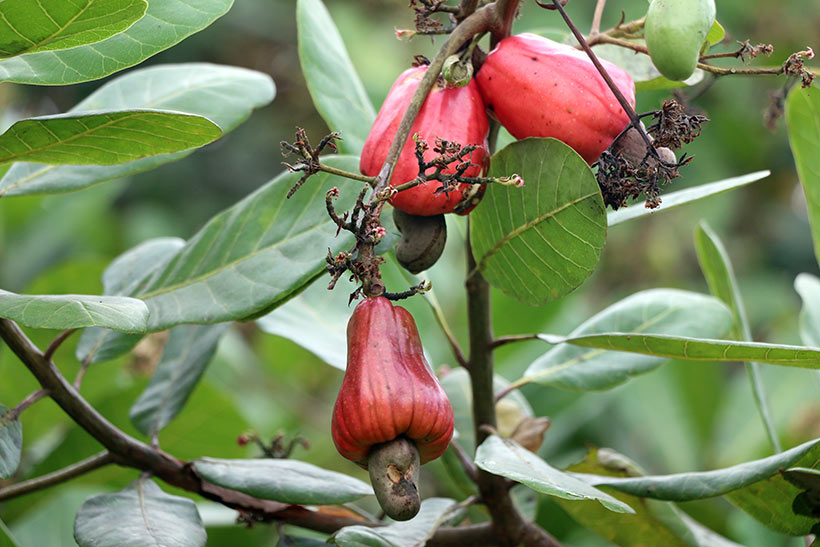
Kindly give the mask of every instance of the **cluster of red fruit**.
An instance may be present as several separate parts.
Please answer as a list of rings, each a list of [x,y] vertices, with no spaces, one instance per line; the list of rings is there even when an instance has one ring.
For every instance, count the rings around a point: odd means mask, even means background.
[[[488,164],[488,111],[517,139],[532,137],[553,137],[571,146],[589,163],[593,163],[630,121],[585,52],[532,34],[524,34],[506,38],[491,52],[473,80],[463,87],[434,86],[420,111],[394,169],[390,184],[397,186],[415,179],[420,175],[412,135],[432,143],[436,138],[461,144],[479,146],[471,154],[471,166],[462,176],[478,176]],[[379,112],[362,151],[360,167],[362,173],[371,176],[378,175],[401,120],[427,67],[421,66],[404,71],[395,82]],[[412,215],[429,216],[457,211],[465,215],[477,204],[484,190],[463,182],[455,191],[440,192],[441,182],[429,181],[398,193],[391,201],[394,207]],[[606,61],[601,61],[613,81],[634,108],[635,86],[629,75],[621,68]],[[424,154],[425,161],[431,161],[436,155],[431,146]],[[454,174],[456,166],[452,165],[442,172]]]

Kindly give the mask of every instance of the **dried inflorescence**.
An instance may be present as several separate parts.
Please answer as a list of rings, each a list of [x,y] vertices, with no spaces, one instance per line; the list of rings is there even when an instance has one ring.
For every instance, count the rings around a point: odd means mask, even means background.
[[[292,153],[300,156],[295,166],[286,162],[282,162],[290,172],[304,172],[303,176],[299,179],[289,191],[286,197],[288,199],[306,182],[309,177],[320,171],[319,155],[327,148],[337,153],[336,140],[342,140],[340,132],[333,132],[325,136],[314,149],[311,144],[304,129],[297,127],[294,142],[280,141],[280,147],[283,157],[289,157]]]
[[[809,47],[805,50],[792,53],[783,65],[783,69],[786,74],[796,76],[800,78],[802,87],[807,88],[811,86],[815,78],[815,74],[806,69],[804,65],[804,59],[813,59],[814,55],[813,49]]]
[[[671,99],[664,102],[661,110],[655,112],[653,116],[656,121],[648,127],[647,132],[655,138],[654,145],[658,147],[667,147],[674,150],[679,149],[685,144],[690,143],[701,134],[701,125],[709,121],[708,117],[701,115],[689,115],[681,104]]]

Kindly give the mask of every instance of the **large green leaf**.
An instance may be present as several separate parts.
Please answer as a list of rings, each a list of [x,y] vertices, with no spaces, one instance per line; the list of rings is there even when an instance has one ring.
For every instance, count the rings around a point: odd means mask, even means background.
[[[218,342],[228,328],[227,324],[213,325],[180,325],[172,329],[157,368],[149,384],[131,408],[129,415],[134,426],[145,435],[153,436],[171,422],[183,408],[215,353]]]
[[[732,322],[731,312],[724,304],[715,298],[691,292],[669,289],[654,289],[636,293],[612,305],[583,323],[565,339],[556,337],[546,341],[561,342],[601,332],[621,332],[671,334],[683,336],[722,336],[730,329]],[[597,349],[585,349],[563,344],[552,349],[531,364],[518,384],[533,382],[579,390],[597,390],[610,388],[626,381],[629,377],[653,370],[665,362],[668,358],[655,356],[641,356]]]
[[[692,75],[684,81],[675,81],[666,78],[656,69],[649,56],[637,54],[630,49],[615,45],[607,44],[600,44],[595,47],[596,54],[602,58],[614,63],[627,71],[634,82],[637,91],[662,90],[690,86],[697,84],[703,80],[704,72],[697,68]]]
[[[786,119],[790,145],[799,177],[806,197],[810,222],[814,241],[815,256],[820,262],[820,156],[817,152],[820,147],[820,91],[817,87],[801,88],[796,85],[786,100]]]
[[[752,337],[744,306],[728,254],[719,238],[703,220],[695,230],[695,246],[699,262],[712,294],[728,305],[734,317],[734,324],[731,334],[733,339],[751,341]],[[780,452],[780,443],[772,419],[764,386],[760,375],[759,364],[754,362],[746,362],[745,367],[749,377],[754,398],[764,426],[775,451]]]
[[[791,466],[805,457],[815,462],[820,458],[820,439],[815,439],[776,455],[762,459],[747,462],[726,468],[712,471],[683,473],[667,475],[632,477],[612,477],[590,474],[576,474],[575,476],[594,486],[607,485],[634,496],[672,501],[688,501],[713,497],[722,495],[773,476],[781,470]]]
[[[72,113],[21,120],[12,125],[0,138],[0,164],[22,161],[55,164],[83,165],[87,164],[106,165],[120,164],[149,156],[172,153],[205,145],[221,136],[222,130],[207,118],[189,114],[151,110],[127,110],[84,114]]]
[[[102,86],[69,111],[75,113],[105,110],[155,109],[176,111],[205,117],[219,125],[224,134],[232,130],[248,117],[253,109],[269,103],[274,98],[275,88],[270,77],[262,73],[242,68],[202,63],[189,63],[157,66],[131,71]],[[94,184],[135,174],[189,156],[195,149],[189,149],[179,152],[152,156],[114,166],[80,165],[48,165],[18,162],[13,164],[0,178],[0,196],[6,196],[77,190]]]
[[[604,486],[600,488],[635,509],[635,515],[626,515],[608,511],[593,501],[566,501],[558,498],[558,504],[583,526],[590,529],[619,546],[632,547],[643,547],[654,545],[669,547],[739,547],[738,545],[723,538],[690,519],[670,502],[635,497]],[[638,476],[643,474],[642,470],[630,460],[608,449],[591,449],[584,461],[566,468],[566,472],[587,473],[611,476]]]
[[[661,213],[670,209],[691,203],[709,197],[721,194],[728,191],[751,183],[768,176],[772,173],[767,170],[748,174],[688,188],[663,195],[661,209],[647,209],[643,202],[634,204],[608,213],[607,218],[608,225],[611,226],[653,214]]]
[[[636,353],[660,358],[702,361],[757,361],[769,364],[814,369],[820,369],[820,350],[808,347],[783,345],[690,337],[685,336],[644,334],[640,332],[608,332],[604,333],[566,337],[549,335],[539,335],[543,340],[555,344],[567,343],[585,347]]]
[[[524,303],[540,305],[567,294],[581,284],[592,272],[599,259],[606,235],[606,216],[598,184],[588,165],[574,150],[557,140],[529,138],[513,143],[495,154],[491,160],[490,176],[497,177],[519,174],[526,181],[523,189],[495,184],[489,185],[482,204],[471,214],[471,245],[479,269],[491,284]]]
[[[355,478],[336,472],[325,470],[309,463],[288,459],[229,460],[205,458],[194,461],[194,468],[199,475],[212,483],[248,494],[258,498],[292,504],[326,505],[343,503],[373,494],[372,488],[367,484]]]
[[[4,0],[0,5],[0,59],[28,53],[66,49],[99,42],[127,29],[144,16],[147,6],[146,0],[81,0],[77,1],[57,0]]]
[[[166,494],[151,479],[139,478],[120,492],[95,496],[87,500],[80,509],[75,520],[74,536],[80,547],[120,547],[128,545],[159,545],[171,547],[200,547],[206,544],[206,532],[194,502],[188,499]]]
[[[443,498],[430,498],[423,501],[419,513],[408,521],[392,523],[386,526],[377,528],[358,525],[345,527],[336,532],[329,541],[341,547],[411,547],[422,546],[432,537],[437,529],[448,520],[457,516],[456,507],[454,500]]]
[[[810,472],[816,477],[820,470],[820,451],[815,448],[793,463],[791,468],[749,485],[731,492],[726,496],[731,502],[770,528],[781,533],[799,536],[820,532],[820,519],[817,514],[816,501],[813,507],[811,503],[806,503],[810,497],[805,484],[799,486],[786,478],[798,470],[803,474]],[[817,490],[816,484],[812,494],[816,500]]]
[[[0,518],[0,547],[21,547],[4,522]]]
[[[505,477],[528,486],[537,492],[570,500],[595,500],[611,511],[622,513],[636,513],[630,506],[576,478],[553,467],[533,453],[525,449],[513,441],[496,435],[491,435],[477,448],[475,462],[478,467],[490,473]]]
[[[288,190],[299,178],[299,173],[284,173],[238,203],[210,220],[136,296],[143,298],[151,312],[149,322],[149,330],[160,330],[179,323],[214,323],[245,318],[263,313],[286,301],[322,272],[328,248],[347,249],[352,245],[353,237],[344,231],[337,237],[335,224],[327,217],[324,196],[331,187],[338,187],[341,193],[338,206],[340,211],[351,206],[359,190],[361,183],[322,173],[315,175],[289,200],[284,199]],[[326,163],[337,168],[356,170],[357,157],[327,157]]]
[[[19,466],[22,448],[22,425],[15,415],[12,419],[8,408],[0,404],[0,479],[8,479],[14,474]]]
[[[148,317],[148,307],[141,301],[133,298],[109,296],[65,295],[20,295],[0,290],[0,317],[13,320],[22,325],[33,328],[63,329],[101,326],[124,332],[145,332]]]
[[[229,10],[234,0],[197,0],[195,4],[184,0],[151,0],[144,16],[127,30],[95,44],[81,46],[70,49],[26,54],[0,61],[0,80],[22,83],[46,85],[64,85],[98,79],[137,64],[183,40],[187,37],[204,29]]]
[[[142,283],[150,277],[151,273],[164,266],[177,251],[185,245],[184,240],[177,238],[157,238],[142,243],[120,255],[107,267],[102,276],[103,294],[114,296],[129,296],[137,291]],[[141,335],[126,334],[98,327],[92,327],[85,330],[80,337],[75,354],[76,358],[81,362],[89,364],[112,359],[131,350],[143,336]]]
[[[332,131],[341,131],[344,140],[337,144],[344,153],[356,154],[360,153],[375,117],[375,112],[347,52],[340,34],[321,0],[297,0],[298,51],[303,74],[317,110],[324,119]]]

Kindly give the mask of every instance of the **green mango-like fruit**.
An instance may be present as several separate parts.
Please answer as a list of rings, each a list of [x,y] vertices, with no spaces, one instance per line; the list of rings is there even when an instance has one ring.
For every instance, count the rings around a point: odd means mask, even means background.
[[[696,67],[702,45],[715,20],[716,11],[714,0],[653,0],[648,10],[645,23],[645,39],[653,63],[660,73],[670,80],[681,81],[692,75]]]

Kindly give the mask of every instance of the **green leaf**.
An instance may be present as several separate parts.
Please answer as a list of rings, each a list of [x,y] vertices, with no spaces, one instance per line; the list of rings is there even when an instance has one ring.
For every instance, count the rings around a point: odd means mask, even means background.
[[[430,498],[423,501],[419,513],[413,518],[407,521],[393,523],[383,527],[376,528],[357,525],[344,527],[335,533],[329,541],[341,547],[360,547],[364,546],[379,547],[393,547],[416,546],[424,545],[434,534],[437,529],[448,520],[456,516],[456,505],[453,500],[444,498]]]
[[[332,131],[340,131],[344,140],[337,144],[343,153],[360,154],[375,117],[375,112],[348,54],[342,39],[327,10],[321,0],[297,0],[297,14],[298,51],[303,74],[317,110]]]
[[[705,221],[701,221],[695,232],[695,245],[698,258],[711,292],[729,306],[734,318],[734,325],[730,336],[735,339],[751,341],[752,337],[745,310],[728,254],[720,240]],[[775,452],[782,451],[772,419],[764,386],[760,375],[759,364],[754,362],[744,363],[749,377],[754,398],[762,421]]]
[[[142,243],[115,258],[104,272],[102,278],[104,295],[119,296],[130,296],[138,290],[142,283],[148,279],[154,271],[164,266],[177,251],[185,245],[184,240],[177,238],[157,238]],[[78,361],[89,364],[109,360],[128,352],[139,342],[143,335],[124,334],[98,327],[92,327],[85,330],[79,339],[75,354]]]
[[[0,81],[44,85],[64,85],[99,79],[137,64],[174,45],[191,35],[204,29],[228,11],[234,0],[199,0],[194,4],[181,0],[150,0],[146,14],[131,27],[101,42],[59,51],[32,53],[11,58],[0,61]]]
[[[625,69],[635,83],[636,90],[640,92],[646,91],[671,89],[695,85],[703,80],[704,72],[698,68],[686,81],[676,81],[667,79],[656,69],[648,55],[639,54],[627,48],[609,44],[601,44],[594,47],[598,56],[611,62]],[[642,39],[639,43],[643,44]]]
[[[216,351],[217,344],[229,325],[220,323],[219,325],[180,325],[171,330],[160,361],[149,384],[131,408],[129,415],[132,422],[139,431],[148,436],[153,436],[173,420],[182,409],[201,378]]]
[[[273,81],[265,74],[243,68],[202,63],[188,63],[157,66],[131,71],[102,86],[69,111],[75,113],[109,110],[159,109],[186,113],[205,117],[219,125],[224,134],[232,130],[248,117],[252,110],[272,102],[275,92]],[[48,165],[20,162],[14,163],[0,179],[0,197],[38,193],[71,191],[149,170],[161,165],[184,158],[193,152],[193,148],[184,151],[147,157],[115,166],[75,165]]]
[[[771,529],[781,533],[797,536],[802,536],[817,532],[818,519],[816,514],[808,504],[809,493],[805,491],[810,485],[795,483],[795,469],[817,473],[820,468],[820,446],[816,446],[798,460],[791,464],[792,468],[772,475],[767,478],[731,492],[726,497],[731,502]],[[813,493],[816,501],[816,484]]]
[[[235,205],[211,219],[148,284],[137,296],[143,299],[150,310],[149,330],[160,330],[179,323],[214,323],[246,318],[267,312],[296,294],[324,270],[327,248],[348,249],[353,241],[352,236],[344,232],[337,237],[335,224],[328,218],[323,197],[331,187],[338,187],[342,196],[337,204],[340,213],[353,204],[361,183],[322,173],[317,174],[287,201],[284,196],[301,175],[287,172],[281,175]],[[324,161],[333,167],[356,171],[357,157],[329,157]]]
[[[799,177],[806,197],[814,244],[815,256],[820,262],[820,155],[816,154],[820,146],[820,92],[817,87],[802,88],[796,86],[788,95],[786,102],[786,119],[790,145]]]
[[[374,493],[368,484],[347,475],[323,469],[308,463],[290,459],[229,460],[209,458],[202,458],[194,462],[195,471],[208,481],[221,486],[242,492],[258,498],[292,504],[327,505],[345,503]]]
[[[206,532],[194,502],[188,499],[166,494],[152,480],[140,478],[120,492],[95,496],[87,500],[80,509],[75,520],[74,536],[80,547],[119,547],[127,545],[162,545],[178,547],[197,547],[206,545]]]
[[[551,343],[562,342],[606,331],[669,334],[684,336],[722,336],[730,329],[732,320],[731,312],[717,299],[696,293],[671,289],[654,289],[636,293],[612,305],[583,323],[566,338],[540,336]],[[668,358],[655,356],[640,357],[631,354],[593,349],[583,349],[569,345],[563,344],[552,349],[532,363],[526,371],[523,379],[514,383],[519,385],[533,381],[543,384],[578,390],[598,390],[611,388],[626,381],[629,377],[651,371],[665,362]]]
[[[165,154],[202,146],[220,137],[222,133],[221,129],[207,118],[188,114],[147,110],[111,111],[92,114],[73,113],[20,120],[0,136],[0,164],[19,161],[61,164],[83,165],[87,164],[110,165],[123,163],[158,154]]]
[[[20,462],[22,447],[22,426],[17,416],[11,417],[9,409],[0,403],[0,479],[7,479],[13,476],[19,466]]]
[[[779,454],[721,469],[710,471],[624,478],[587,474],[576,474],[575,476],[593,486],[608,485],[620,491],[634,496],[671,501],[688,501],[719,496],[768,478],[778,473],[780,469],[789,467],[805,457],[815,461],[820,457],[820,439],[815,439]]]
[[[132,298],[108,296],[66,295],[20,295],[0,290],[0,317],[12,320],[24,326],[33,328],[64,329],[98,326],[102,326],[124,332],[144,332],[148,318],[148,309],[142,301]]]
[[[630,506],[568,474],[552,467],[536,455],[523,448],[513,441],[496,435],[490,435],[477,449],[475,459],[476,465],[487,472],[507,478],[526,485],[537,492],[569,500],[596,500],[610,511],[634,514],[635,512]]]
[[[22,547],[16,540],[4,522],[0,518],[0,547]]]
[[[719,44],[724,38],[726,33],[724,27],[716,20],[715,20],[705,39],[706,42],[710,47]]]
[[[637,203],[608,213],[607,218],[608,225],[612,226],[649,215],[661,213],[670,209],[709,197],[721,194],[728,191],[751,183],[769,176],[771,172],[766,170],[688,188],[663,195],[661,209],[647,209],[643,203]]]
[[[541,305],[567,294],[580,285],[592,272],[599,259],[606,236],[605,210],[596,179],[586,163],[575,151],[558,140],[529,138],[511,144],[493,156],[489,176],[496,177],[518,174],[526,181],[523,189],[494,184],[489,185],[482,204],[471,215],[471,243],[478,269],[492,285],[526,304]]]
[[[144,0],[83,0],[76,2],[61,0],[4,0],[0,5],[0,59],[28,53],[66,49],[99,42],[127,29],[146,14],[147,4]]]
[[[712,339],[660,334],[656,335],[637,332],[609,332],[597,334],[565,337],[549,335],[538,335],[545,341],[555,344],[566,343],[585,347],[636,353],[669,359],[730,362],[735,361],[756,361],[775,365],[814,369],[820,369],[820,349],[806,347],[750,342],[740,342],[729,340]]]
[[[796,290],[802,299],[803,305],[799,318],[799,326],[801,338],[804,344],[814,347],[820,348],[820,279],[811,274],[801,273],[796,277],[794,285]]]
[[[590,501],[576,502],[557,500],[560,506],[566,511],[581,525],[592,530],[613,543],[623,546],[644,546],[649,545],[705,547],[728,547],[737,545],[702,527],[690,519],[670,502],[640,498],[619,492],[608,487],[600,488],[635,509],[635,515],[625,515],[608,511],[595,502]],[[591,449],[584,461],[567,468],[566,472],[585,473],[618,477],[629,476],[639,476],[644,473],[628,458],[608,449]]]

